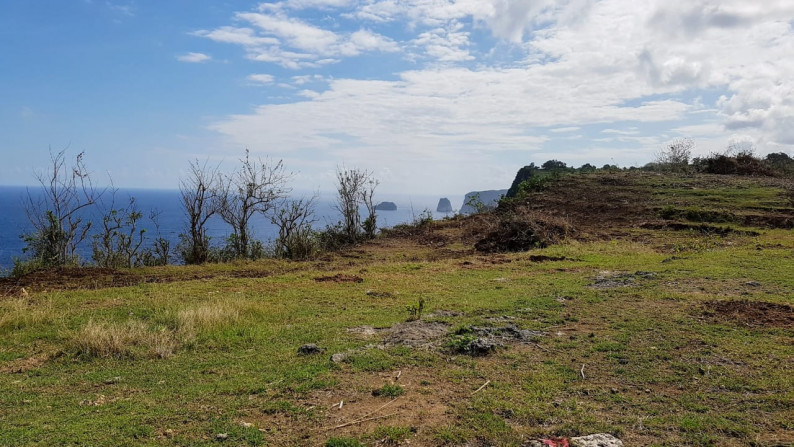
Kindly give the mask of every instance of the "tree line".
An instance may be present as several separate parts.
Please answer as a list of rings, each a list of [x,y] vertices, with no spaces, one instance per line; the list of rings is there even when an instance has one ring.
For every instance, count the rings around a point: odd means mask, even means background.
[[[87,265],[114,268],[175,264],[192,264],[272,257],[299,259],[311,258],[322,252],[375,237],[377,230],[377,219],[373,198],[378,182],[371,171],[355,168],[337,167],[336,176],[337,195],[334,207],[340,214],[340,221],[315,231],[317,196],[292,198],[289,183],[294,174],[287,171],[282,161],[268,158],[253,158],[247,149],[234,170],[226,172],[206,161],[192,160],[186,174],[179,182],[179,197],[184,216],[183,228],[175,245],[160,232],[159,211],[141,211],[133,196],[122,204],[117,203],[118,189],[113,186],[98,188],[85,164],[85,155],[82,151],[70,161],[65,150],[50,154],[50,162],[46,170],[35,175],[41,191],[37,194],[29,192],[24,199],[24,208],[32,230],[21,235],[25,245],[23,252],[28,256],[15,260],[12,275],[22,275],[35,270]],[[278,234],[268,246],[254,237],[251,226],[254,219],[263,219],[275,225]],[[207,232],[209,220],[216,216],[229,227],[229,235],[224,241],[213,241]],[[79,247],[90,243],[91,260],[81,259]],[[153,237],[143,228],[144,219],[148,219],[155,228]]]

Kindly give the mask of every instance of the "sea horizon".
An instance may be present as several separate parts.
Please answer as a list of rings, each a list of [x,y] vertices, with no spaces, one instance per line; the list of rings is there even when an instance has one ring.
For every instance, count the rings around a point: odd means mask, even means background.
[[[151,243],[158,233],[170,241],[172,247],[176,247],[181,233],[185,230],[186,220],[178,189],[148,188],[137,187],[133,188],[117,188],[115,195],[115,208],[124,208],[129,202],[129,198],[134,196],[136,205],[143,215],[139,222],[141,228],[146,230],[147,246]],[[21,236],[30,232],[33,228],[27,217],[24,202],[28,193],[35,195],[41,193],[41,186],[0,185],[0,274],[8,274],[13,267],[15,259],[26,259],[29,255],[24,252],[25,244]],[[387,228],[412,221],[427,210],[431,211],[434,219],[441,219],[454,214],[435,212],[438,201],[443,197],[449,198],[455,210],[459,210],[463,203],[464,193],[459,197],[424,195],[376,194],[376,204],[382,202],[394,202],[397,206],[397,211],[377,211],[378,228]],[[342,217],[334,207],[335,192],[292,191],[291,198],[309,197],[316,194],[314,229],[320,229],[339,221]],[[255,238],[265,243],[273,242],[278,231],[266,216],[255,216],[252,220],[252,230]],[[215,215],[208,223],[208,233],[213,244],[221,245],[231,233],[231,228]],[[91,236],[97,232],[93,231],[80,245],[78,252],[81,263],[91,264]],[[93,222],[100,222],[103,206],[98,206],[89,213]],[[151,211],[158,211],[159,230],[149,216]],[[170,262],[179,264],[179,260],[175,255]],[[111,197],[107,194],[104,201],[109,202]]]

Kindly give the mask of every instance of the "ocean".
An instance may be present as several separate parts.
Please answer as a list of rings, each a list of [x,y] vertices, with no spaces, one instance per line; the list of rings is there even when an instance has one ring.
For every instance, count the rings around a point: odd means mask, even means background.
[[[186,220],[181,204],[178,190],[120,189],[115,196],[116,207],[124,207],[128,202],[130,197],[134,197],[138,208],[144,216],[140,221],[140,228],[145,228],[149,244],[156,235],[156,227],[148,217],[152,210],[158,211],[159,233],[170,241],[173,247],[177,244],[180,233],[184,232]],[[15,258],[25,258],[23,251],[25,244],[20,236],[32,230],[25,211],[24,201],[29,193],[35,196],[41,193],[41,187],[0,186],[0,276],[11,269]],[[397,211],[378,211],[378,228],[386,228],[403,223],[411,222],[425,210],[431,210],[434,219],[441,219],[449,214],[435,212],[440,196],[413,196],[384,194],[380,196],[376,194],[376,202],[389,201],[397,204]],[[318,229],[339,221],[341,217],[339,213],[334,207],[335,197],[334,193],[321,193],[316,201],[315,214],[317,221],[314,225]],[[266,217],[256,216],[252,220],[252,229],[255,237],[264,242],[271,241],[275,236],[277,230]],[[226,224],[215,216],[208,224],[208,233],[214,244],[220,244],[230,235],[230,229]],[[83,262],[91,262],[91,236],[79,246],[79,256]],[[102,214],[99,210],[93,210],[88,217],[98,224]],[[462,197],[449,197],[455,209],[459,209],[463,201]]]

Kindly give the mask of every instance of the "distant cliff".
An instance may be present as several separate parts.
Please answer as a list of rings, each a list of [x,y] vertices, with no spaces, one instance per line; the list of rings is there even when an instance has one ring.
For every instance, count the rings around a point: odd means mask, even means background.
[[[478,212],[478,206],[480,205],[485,209],[491,209],[495,208],[499,200],[506,194],[508,190],[505,189],[501,190],[475,191],[467,193],[464,199],[464,205],[461,207],[460,214],[472,214]]]
[[[506,197],[515,197],[517,194],[519,186],[523,181],[527,180],[537,173],[539,169],[533,162],[530,165],[520,168],[515,177],[509,189],[506,194]]]
[[[441,198],[438,203],[436,211],[438,212],[445,213],[449,213],[453,212],[453,209],[450,200],[447,198]]]
[[[389,202],[385,201],[380,203],[375,206],[375,210],[382,211],[396,211],[397,209],[397,205],[393,202]]]

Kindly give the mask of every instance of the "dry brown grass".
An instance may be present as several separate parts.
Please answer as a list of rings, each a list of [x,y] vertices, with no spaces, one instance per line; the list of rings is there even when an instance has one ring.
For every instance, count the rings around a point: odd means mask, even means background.
[[[8,330],[17,330],[28,327],[53,323],[56,319],[56,313],[50,301],[35,302],[28,298],[18,298],[2,301],[0,301],[0,332],[4,332]]]
[[[170,358],[180,346],[193,342],[198,333],[219,329],[239,318],[239,310],[231,301],[221,301],[206,304],[195,308],[179,310],[174,315],[175,324],[173,329],[152,326],[138,320],[129,320],[123,323],[107,323],[90,320],[73,336],[69,347],[76,356],[88,358],[137,358],[141,357],[160,358]]]
[[[100,323],[91,320],[73,337],[71,347],[77,356],[92,358],[128,358],[143,357],[168,358],[173,354],[178,345],[178,341],[173,331],[162,328],[157,329],[151,328],[141,321],[129,320],[124,323],[118,324]]]
[[[208,303],[198,307],[190,309],[184,309],[177,312],[176,316],[177,326],[180,333],[187,334],[194,334],[199,332],[218,329],[239,319],[239,310],[236,304],[230,301],[218,301],[216,302]]]

